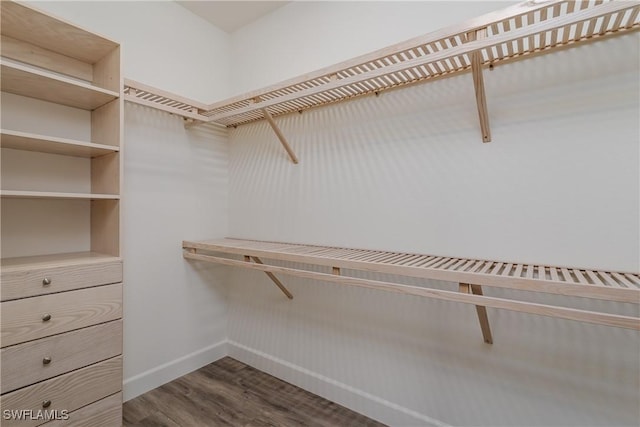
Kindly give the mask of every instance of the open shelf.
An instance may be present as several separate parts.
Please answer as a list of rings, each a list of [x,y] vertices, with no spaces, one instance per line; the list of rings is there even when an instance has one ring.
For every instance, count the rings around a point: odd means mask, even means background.
[[[552,52],[635,30],[640,26],[638,19],[640,5],[633,1],[600,1],[549,0],[545,1],[528,1],[494,12],[333,65],[276,84],[204,106],[197,102],[131,81],[125,81],[125,100],[171,112],[192,120],[234,126],[304,110],[394,88],[469,72],[473,73],[476,96],[483,87],[481,77],[483,68],[537,55]],[[483,105],[479,105],[485,143],[490,139],[486,117],[486,103],[483,98]]]
[[[119,147],[68,139],[4,129],[0,129],[0,147],[26,151],[30,151],[62,155],[79,157],[92,158],[120,151]]]
[[[2,34],[11,38],[21,40],[48,50],[86,63],[93,64],[97,62],[111,51],[118,47],[117,43],[113,41],[46,13],[27,5],[10,1],[1,1],[1,20]]]
[[[73,193],[57,192],[24,191],[20,190],[0,190],[0,196],[3,198],[52,199],[74,199],[97,200],[119,200],[121,196],[110,194]]]
[[[88,83],[61,76],[51,72],[20,64],[0,60],[1,70],[1,90],[7,92],[73,107],[88,110],[93,110],[119,97],[117,92],[97,87]]]
[[[490,307],[624,328],[640,330],[640,318],[623,315],[575,309],[567,307],[535,303],[506,298],[486,297],[480,287],[485,286],[603,300],[640,304],[640,274],[634,273],[504,262],[418,254],[270,242],[234,239],[219,239],[203,241],[183,241],[184,258],[263,271],[282,289],[284,285],[272,276],[277,273],[351,286],[356,286],[476,305],[478,307]],[[344,275],[345,270],[355,270],[460,283],[459,291],[453,291],[385,282]],[[326,273],[282,266],[282,261],[328,267],[330,272]],[[242,256],[244,260],[219,256],[215,253],[234,256]],[[486,333],[484,341],[490,342],[490,334]],[[278,265],[269,264],[269,260],[277,261]],[[489,328],[485,313],[484,324]]]
[[[7,258],[0,259],[0,266],[2,267],[3,273],[24,271],[28,271],[34,268],[49,268],[62,267],[72,265],[94,264],[103,262],[107,263],[117,261],[121,261],[121,258],[95,252],[74,252],[72,253],[67,253],[44,255]]]

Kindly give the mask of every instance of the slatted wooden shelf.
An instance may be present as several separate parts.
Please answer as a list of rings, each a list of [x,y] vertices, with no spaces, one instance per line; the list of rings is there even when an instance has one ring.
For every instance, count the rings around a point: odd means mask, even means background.
[[[1,90],[7,92],[73,107],[88,110],[93,110],[119,97],[117,92],[99,87],[83,81],[70,78],[45,70],[26,65],[0,60]]]
[[[258,90],[208,105],[204,105],[169,93],[130,81],[125,82],[126,100],[158,108],[195,120],[233,126],[267,118],[265,110],[274,117],[385,90],[397,87],[467,72],[473,68],[474,59],[479,62],[474,74],[481,73],[482,68],[611,36],[638,29],[640,23],[638,16],[640,6],[637,1],[612,1],[594,0],[574,1],[561,0],[557,1],[529,1],[437,31],[310,73]]]
[[[32,133],[4,129],[0,129],[0,147],[26,151],[38,152],[71,156],[80,157],[92,158],[120,151],[119,147],[69,139],[36,134]]]
[[[405,253],[232,239],[221,239],[204,241],[183,241],[184,258],[260,270],[271,274],[279,273],[355,286],[359,286],[395,292],[473,304],[480,307],[492,307],[619,327],[640,330],[640,318],[622,315],[581,310],[565,307],[539,304],[509,299],[488,297],[479,292],[457,292],[362,279],[343,275],[344,270],[357,270],[453,282],[468,286],[486,286],[629,303],[640,304],[640,274],[636,272],[620,272],[505,262]],[[300,263],[332,268],[331,274],[267,264],[261,259]],[[243,261],[215,254],[243,256]]]

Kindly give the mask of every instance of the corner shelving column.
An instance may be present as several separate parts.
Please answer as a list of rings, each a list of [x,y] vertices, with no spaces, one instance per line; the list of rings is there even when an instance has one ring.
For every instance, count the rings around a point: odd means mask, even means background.
[[[122,297],[121,218],[123,98],[119,44],[31,7],[10,1],[1,1],[1,79],[3,119],[0,134],[2,161],[1,286],[1,403],[3,409],[68,411],[74,425],[121,426],[122,378]],[[3,425],[37,425],[26,421],[3,420]]]

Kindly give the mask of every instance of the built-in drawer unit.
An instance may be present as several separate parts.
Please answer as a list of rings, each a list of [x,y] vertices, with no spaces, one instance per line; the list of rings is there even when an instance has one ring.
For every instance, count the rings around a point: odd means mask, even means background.
[[[68,420],[63,420],[51,421],[43,425],[47,427],[114,427],[122,425],[122,393],[117,393],[99,401],[69,413]]]
[[[0,374],[1,378],[0,385],[2,394],[38,382],[120,355],[122,351],[122,320],[118,320],[110,322],[4,348],[0,350],[1,370]]]
[[[65,411],[71,412],[98,401],[103,398],[112,395],[121,391],[122,381],[122,356],[107,360],[6,394],[0,397],[0,406],[4,414],[8,411],[18,414],[22,411],[32,411],[25,414],[34,414],[22,420],[12,419],[3,419],[2,427],[15,426],[24,427],[41,425],[47,420],[37,419],[35,415],[42,411],[61,414]]]
[[[2,302],[0,307],[1,315],[1,345],[4,347],[110,321],[121,318],[122,312],[122,283],[77,290],[17,300]]]
[[[113,257],[92,258],[88,257],[69,261],[63,260],[64,265],[57,265],[52,262],[39,264],[32,262],[22,266],[18,260],[12,264],[11,259],[3,261],[2,270],[0,274],[0,299],[4,301],[89,287],[122,282],[122,260]],[[58,264],[62,264],[59,259]]]

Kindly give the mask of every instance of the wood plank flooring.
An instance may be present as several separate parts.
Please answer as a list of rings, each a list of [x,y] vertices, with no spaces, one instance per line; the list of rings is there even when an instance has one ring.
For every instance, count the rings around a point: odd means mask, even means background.
[[[123,412],[123,427],[139,426],[174,427],[206,426],[270,427],[298,426],[321,427],[348,426],[384,427],[384,425],[337,404],[292,385],[231,358],[227,357],[124,403]]]

